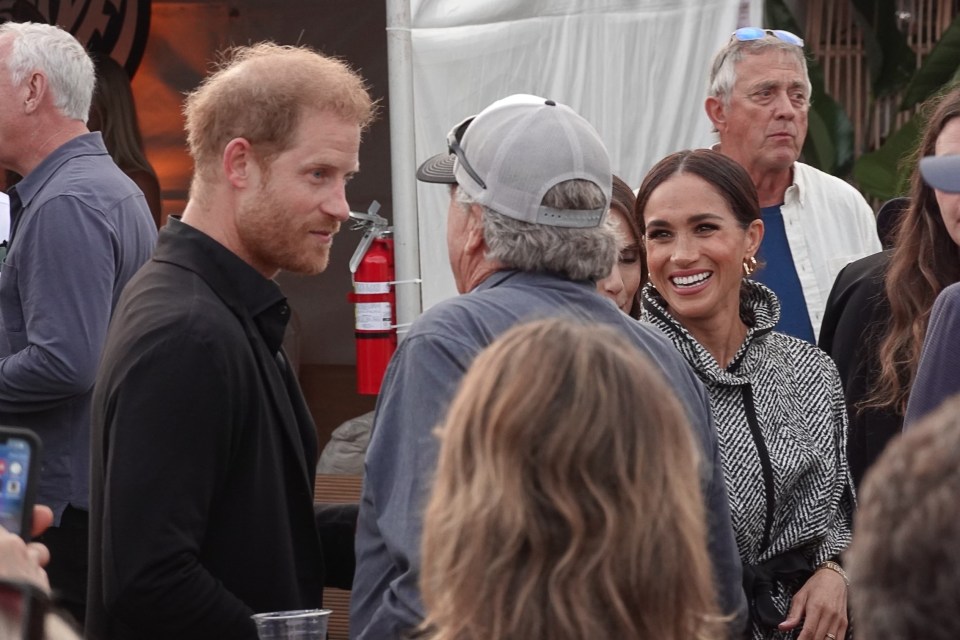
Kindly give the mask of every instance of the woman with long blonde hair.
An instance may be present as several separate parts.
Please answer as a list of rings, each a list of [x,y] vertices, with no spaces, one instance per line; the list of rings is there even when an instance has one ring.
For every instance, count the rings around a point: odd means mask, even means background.
[[[426,511],[422,549],[421,587],[427,614],[422,629],[431,640],[583,640],[599,638],[673,640],[724,637],[726,630],[716,605],[699,482],[697,450],[682,407],[652,364],[613,329],[548,319],[511,329],[480,355],[464,379],[439,434],[441,449],[434,488]]]

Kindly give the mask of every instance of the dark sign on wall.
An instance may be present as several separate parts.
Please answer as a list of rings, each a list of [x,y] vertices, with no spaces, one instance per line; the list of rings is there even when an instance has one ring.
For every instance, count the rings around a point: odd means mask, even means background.
[[[107,54],[123,64],[131,78],[140,63],[146,46],[150,21],[150,0],[0,0],[0,22],[11,21],[39,21],[58,25],[68,30],[90,50]]]

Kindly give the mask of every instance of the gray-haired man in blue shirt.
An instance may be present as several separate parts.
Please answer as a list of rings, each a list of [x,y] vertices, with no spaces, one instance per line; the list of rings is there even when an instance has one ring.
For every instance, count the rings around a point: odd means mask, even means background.
[[[91,396],[96,370],[113,308],[125,283],[152,254],[157,232],[142,192],[112,161],[99,133],[89,133],[86,122],[95,81],[93,64],[82,46],[73,36],[57,27],[31,23],[0,24],[0,168],[12,170],[24,177],[10,192],[11,212],[9,248],[0,268],[0,422],[33,429],[44,444],[37,501],[54,509],[54,526],[38,539],[50,547],[52,559],[48,569],[51,585],[59,593],[62,605],[82,623],[86,590]]]

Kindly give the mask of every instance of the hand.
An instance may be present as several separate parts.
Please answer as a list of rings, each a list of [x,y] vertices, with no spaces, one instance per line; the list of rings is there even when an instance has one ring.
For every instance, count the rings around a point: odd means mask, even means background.
[[[848,626],[847,609],[847,587],[842,577],[835,571],[828,569],[818,569],[794,596],[786,619],[778,626],[781,631],[793,630],[803,621],[803,628],[797,640],[830,640],[831,636],[837,640],[843,640]]]
[[[33,508],[33,519],[31,535],[34,537],[41,535],[48,528],[52,525],[54,517],[51,509],[44,505],[35,505]]]
[[[43,567],[48,564],[50,557],[49,551],[45,545],[36,542],[26,543],[18,536],[7,531],[0,526],[0,579],[17,580],[33,583],[48,592],[50,591],[48,577]],[[32,535],[39,535],[53,523],[53,512],[46,506],[39,505],[34,507]]]

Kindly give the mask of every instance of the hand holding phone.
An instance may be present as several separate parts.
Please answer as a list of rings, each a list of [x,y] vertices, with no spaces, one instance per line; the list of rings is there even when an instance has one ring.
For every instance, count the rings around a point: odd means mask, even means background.
[[[0,583],[13,582],[27,582],[44,591],[49,592],[50,586],[44,566],[49,562],[50,556],[49,551],[42,543],[25,543],[20,537],[8,532],[0,531]]]
[[[40,457],[40,440],[33,432],[17,428],[0,426],[0,525],[9,532],[18,535],[26,541],[30,540],[32,531],[33,511]]]

